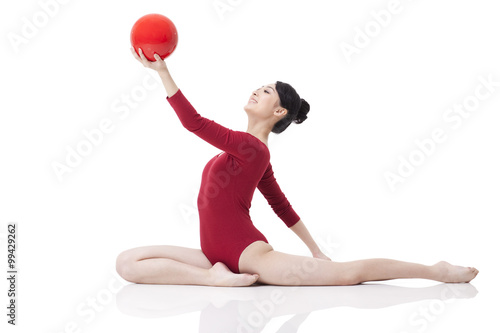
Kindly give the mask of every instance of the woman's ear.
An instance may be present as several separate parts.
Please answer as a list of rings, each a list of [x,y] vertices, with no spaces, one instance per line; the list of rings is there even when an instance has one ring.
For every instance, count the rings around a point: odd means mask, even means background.
[[[274,114],[278,116],[282,116],[286,115],[288,111],[286,110],[288,109],[282,108],[277,108],[279,109],[275,110]]]

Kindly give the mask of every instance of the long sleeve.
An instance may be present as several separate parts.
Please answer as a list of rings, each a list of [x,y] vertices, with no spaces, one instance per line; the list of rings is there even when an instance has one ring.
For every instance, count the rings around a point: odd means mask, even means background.
[[[245,143],[245,139],[241,132],[234,131],[219,124],[212,120],[205,118],[200,115],[186,98],[179,89],[173,96],[166,98],[176,113],[183,126],[188,130],[214,146],[232,155],[236,156],[241,155],[243,144]]]
[[[279,218],[289,227],[291,227],[298,222],[300,218],[294,210],[282,191],[279,186],[274,175],[271,164],[269,164],[263,176],[258,185],[258,189],[264,196],[268,202],[271,207]]]

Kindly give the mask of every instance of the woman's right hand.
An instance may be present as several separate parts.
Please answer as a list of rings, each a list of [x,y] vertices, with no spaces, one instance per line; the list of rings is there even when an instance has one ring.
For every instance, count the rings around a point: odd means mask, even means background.
[[[131,51],[136,59],[143,64],[144,67],[153,69],[153,70],[157,71],[161,79],[167,93],[167,97],[172,97],[179,89],[173,80],[167,68],[166,64],[162,58],[156,53],[154,55],[156,61],[152,62],[147,59],[139,47],[139,56],[135,51],[133,47],[131,47]]]
[[[168,71],[166,64],[162,58],[156,53],[154,55],[156,61],[153,62],[148,60],[143,53],[143,52],[141,48],[139,48],[139,54],[137,54],[137,53],[133,47],[129,48],[136,59],[143,64],[144,67],[153,69],[154,70],[160,73],[163,71]]]

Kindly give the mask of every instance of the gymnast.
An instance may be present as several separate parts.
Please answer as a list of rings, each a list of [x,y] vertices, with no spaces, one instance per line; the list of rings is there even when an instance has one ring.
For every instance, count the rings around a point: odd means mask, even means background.
[[[289,84],[279,81],[265,85],[253,91],[244,109],[248,117],[248,126],[246,132],[232,130],[202,116],[197,112],[174,82],[164,60],[156,53],[154,61],[148,61],[140,48],[138,55],[132,47],[133,56],[144,66],[157,71],[167,92],[167,100],[186,129],[222,151],[208,161],[203,171],[197,203],[199,213],[201,250],[168,245],[146,246],[129,249],[119,254],[116,261],[117,272],[126,280],[134,283],[221,286],[247,286],[257,283],[276,285],[312,286],[355,285],[365,282],[405,278],[420,278],[449,283],[468,283],[479,273],[476,268],[451,265],[443,260],[431,266],[388,259],[369,259],[346,262],[334,262],[322,252],[278,185],[270,160],[268,141],[269,133],[282,133],[291,123],[300,124],[306,120],[310,107],[307,101],[299,97],[295,89]],[[311,256],[299,256],[275,251],[266,238],[253,224],[249,214],[252,198],[256,188],[261,192],[277,215],[305,244],[311,252]]]

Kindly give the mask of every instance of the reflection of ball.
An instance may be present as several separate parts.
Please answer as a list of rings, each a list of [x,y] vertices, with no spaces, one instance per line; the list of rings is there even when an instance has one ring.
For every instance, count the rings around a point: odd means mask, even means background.
[[[158,53],[162,59],[168,57],[176,48],[178,40],[177,29],[171,20],[160,14],[148,14],[138,19],[132,28],[130,36],[131,43],[138,55],[139,53],[139,48],[141,48],[146,58],[151,61],[155,61],[154,53]]]

